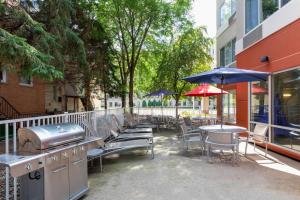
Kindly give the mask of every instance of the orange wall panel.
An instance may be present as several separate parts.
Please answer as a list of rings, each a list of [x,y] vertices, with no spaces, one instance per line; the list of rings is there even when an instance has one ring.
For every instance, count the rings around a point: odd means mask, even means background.
[[[259,71],[276,72],[300,66],[300,19],[299,19],[260,41],[248,48],[243,51],[236,56],[237,64],[238,68],[247,69],[257,70]],[[243,126],[247,126],[248,122],[248,93],[246,84],[237,84],[237,124]],[[300,155],[296,153],[292,153],[287,150],[273,145],[272,148],[276,151],[294,158],[299,159]],[[269,56],[269,62],[261,62],[260,59],[263,56]]]

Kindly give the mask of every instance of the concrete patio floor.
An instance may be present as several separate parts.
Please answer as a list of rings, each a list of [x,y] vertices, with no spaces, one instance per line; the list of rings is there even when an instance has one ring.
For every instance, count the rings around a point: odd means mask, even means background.
[[[104,170],[101,174],[98,166],[89,170],[89,182],[90,190],[83,200],[93,200],[97,199],[106,200],[192,200],[208,199],[217,200],[253,199],[257,200],[261,199],[268,200],[300,200],[300,163],[278,155],[273,153],[269,155],[273,159],[266,159],[263,157],[253,154],[247,159],[242,157],[238,166],[232,166],[231,163],[217,161],[213,164],[207,163],[207,158],[197,149],[188,152],[184,151],[181,144],[178,140],[174,131],[163,131],[159,133],[155,133],[155,159],[151,160],[149,155],[145,155],[145,151],[129,152],[104,159]],[[250,155],[254,149],[250,149]],[[243,143],[240,148],[243,149]]]

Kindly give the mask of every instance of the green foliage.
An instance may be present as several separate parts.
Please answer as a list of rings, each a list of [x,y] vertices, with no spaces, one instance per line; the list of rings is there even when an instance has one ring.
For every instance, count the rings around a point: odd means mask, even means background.
[[[150,55],[146,53],[147,49],[146,40],[151,37],[155,40],[161,40],[161,35],[169,35],[174,28],[173,26],[176,20],[181,20],[186,17],[186,13],[190,6],[190,0],[176,0],[172,2],[157,0],[145,0],[141,1],[123,0],[104,0],[96,3],[97,13],[98,19],[104,27],[110,34],[116,54],[115,58],[115,62],[119,69],[120,82],[122,90],[122,96],[125,96],[127,92],[127,88],[129,88],[129,104],[133,104],[133,96],[136,67],[142,66],[146,71],[152,68],[145,62],[149,62]],[[141,57],[144,57],[142,62],[146,65],[139,65]],[[140,82],[142,82],[142,74],[139,75]],[[138,85],[142,87],[142,83]],[[145,83],[144,85],[149,85]]]
[[[8,66],[15,67],[20,66],[17,71],[24,76],[38,76],[44,79],[51,80],[62,78],[63,74],[52,64],[53,58],[49,51],[50,47],[58,47],[55,36],[45,31],[44,25],[32,19],[32,18],[25,10],[20,7],[15,7],[9,6],[5,3],[1,3],[0,6],[1,44],[0,48],[1,52],[1,58],[0,62]]]
[[[33,47],[28,44],[25,39],[19,37],[11,34],[4,30],[0,28],[0,59],[2,64],[12,67],[15,66],[21,66],[22,70],[20,71],[23,75],[28,76],[36,75],[48,80],[52,80],[58,78],[62,78],[62,73],[58,71],[51,65],[47,64],[51,58],[47,55],[42,53]]]
[[[182,93],[190,89],[190,85],[186,82],[181,80],[181,78],[200,72],[205,71],[210,69],[209,65],[212,59],[208,53],[211,44],[211,40],[204,35],[205,29],[201,27],[199,28],[193,28],[189,27],[181,33],[171,42],[166,50],[163,54],[160,65],[157,70],[158,75],[155,82],[159,84],[162,88],[172,91],[176,92],[175,99],[178,100]],[[156,85],[152,86],[156,88]]]

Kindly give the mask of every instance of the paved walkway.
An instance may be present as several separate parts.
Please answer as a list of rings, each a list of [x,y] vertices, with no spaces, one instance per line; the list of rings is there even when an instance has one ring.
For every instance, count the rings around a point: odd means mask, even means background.
[[[267,200],[300,200],[300,163],[277,155],[272,159],[266,159],[256,155],[250,156],[251,160],[243,158],[238,166],[233,166],[229,163],[218,161],[212,165],[206,162],[206,156],[202,156],[198,149],[189,152],[185,152],[179,142],[174,132],[166,132],[161,133],[156,133],[155,142],[155,150],[156,158],[152,160],[142,152],[136,152],[134,155],[129,152],[120,156],[116,155],[104,160],[104,172],[101,174],[97,168],[90,169],[89,178],[90,191],[84,200],[177,200],[198,200],[202,199],[209,200],[242,200],[253,199],[258,200],[262,199]]]

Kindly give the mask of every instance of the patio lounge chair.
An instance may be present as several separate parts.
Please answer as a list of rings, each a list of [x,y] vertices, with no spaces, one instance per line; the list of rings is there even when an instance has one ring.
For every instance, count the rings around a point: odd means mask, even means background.
[[[136,133],[153,133],[153,132],[152,128],[124,128],[121,123],[115,115],[109,115],[107,121],[107,123],[111,125],[112,130],[113,130],[120,133],[120,134],[129,133],[133,134]]]
[[[237,162],[238,158],[238,146],[239,144],[237,138],[236,138],[234,133],[230,132],[208,132],[208,135],[205,141],[205,143],[207,147],[207,152],[208,162],[211,162],[211,153],[214,151],[218,151],[221,153],[224,151],[232,151],[232,162],[235,163]]]
[[[92,124],[87,121],[83,121],[83,124],[92,136],[101,137],[102,137],[108,142],[117,142],[124,141],[135,140],[144,139],[149,140],[150,143],[153,143],[153,135],[150,131],[150,133],[146,133],[134,134],[128,133],[120,134],[114,130],[109,127],[103,127],[101,131],[100,129],[99,132],[93,128]],[[109,129],[110,130],[105,130],[105,129]]]
[[[263,124],[256,124],[254,129],[253,132],[248,132],[248,137],[246,138],[241,137],[240,140],[242,141],[246,141],[245,153],[245,157],[247,155],[247,151],[248,145],[249,142],[253,142],[254,146],[254,149],[255,151],[256,143],[261,144],[265,144],[265,156],[267,156],[268,146],[268,138],[267,136],[268,126]]]
[[[144,149],[148,150],[146,151],[151,151],[151,158],[154,159],[154,152],[153,147],[154,147],[153,143],[149,143],[149,141],[145,139],[140,139],[142,140],[134,140],[124,141],[112,142],[106,143],[104,147],[90,150],[87,153],[88,161],[98,158],[100,159],[100,168],[101,172],[103,171],[102,160],[103,157],[107,156],[112,154],[119,153],[131,150]]]
[[[91,124],[84,120],[83,124],[86,128],[90,135],[97,137],[102,137],[106,141],[104,147],[90,150],[87,152],[87,156],[89,161],[99,157],[100,161],[100,165],[101,171],[102,173],[102,158],[105,156],[130,150],[142,149],[146,149],[148,153],[149,149],[150,150],[152,159],[154,158],[154,152],[153,148],[154,146],[153,139],[153,135],[148,133],[145,133],[145,135],[127,134],[123,134],[115,135],[114,131],[110,130],[111,135],[107,135],[107,127],[99,131],[94,130],[94,129]]]
[[[134,119],[134,118],[130,113],[126,112],[124,113],[125,121],[125,127],[130,128],[157,128],[158,130],[158,126],[149,122],[144,122],[140,123]]]

